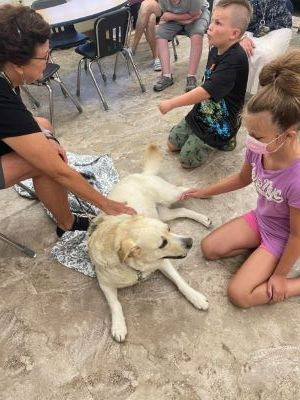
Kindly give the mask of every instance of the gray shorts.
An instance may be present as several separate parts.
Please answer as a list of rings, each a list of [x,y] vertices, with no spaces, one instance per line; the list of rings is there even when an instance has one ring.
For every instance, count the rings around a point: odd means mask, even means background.
[[[206,161],[210,154],[216,152],[216,150],[203,142],[199,137],[194,134],[192,130],[186,122],[185,117],[175,126],[171,130],[169,137],[169,142],[174,146],[180,150],[179,158],[180,162],[184,167],[191,168],[198,167]]]
[[[4,189],[5,187],[4,175],[3,170],[1,159],[1,156],[0,158],[0,190]]]
[[[202,13],[201,17],[192,23],[187,25],[182,25],[174,21],[167,22],[162,24],[158,25],[156,32],[156,37],[164,39],[171,41],[175,37],[177,33],[182,32],[186,34],[189,37],[196,34],[204,35],[207,30],[209,22],[209,12],[206,8]]]

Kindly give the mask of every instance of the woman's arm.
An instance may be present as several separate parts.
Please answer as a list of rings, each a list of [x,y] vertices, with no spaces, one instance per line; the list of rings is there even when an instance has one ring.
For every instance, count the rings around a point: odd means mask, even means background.
[[[251,173],[252,169],[250,164],[245,161],[240,172],[236,174],[227,177],[214,184],[208,186],[203,188],[192,188],[182,193],[179,200],[185,200],[189,198],[207,198],[216,195],[233,191],[240,189],[247,186],[252,182]]]
[[[170,99],[162,101],[159,105],[159,109],[162,114],[165,114],[175,108],[189,105],[193,105],[201,102],[202,101],[207,100],[211,97],[209,93],[204,89],[202,87],[198,87],[188,92]]]
[[[268,294],[272,302],[276,302],[283,301],[287,296],[287,275],[297,260],[300,256],[300,209],[290,207],[290,234],[286,245],[283,253],[276,268],[273,273],[268,282]]]
[[[134,210],[123,203],[116,202],[107,198],[94,189],[78,172],[73,169],[66,163],[62,159],[57,148],[50,144],[44,134],[40,132],[21,136],[6,138],[2,140],[13,149],[17,154],[23,158],[37,170],[51,178],[69,191],[77,195],[81,198],[93,204],[104,211],[105,213],[114,215],[124,213],[131,214],[135,214]]]

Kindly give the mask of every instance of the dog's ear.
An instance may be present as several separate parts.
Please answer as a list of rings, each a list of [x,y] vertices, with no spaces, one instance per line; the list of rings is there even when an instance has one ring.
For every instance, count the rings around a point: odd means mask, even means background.
[[[121,243],[120,248],[118,251],[118,255],[120,260],[122,263],[125,262],[126,259],[130,257],[137,257],[140,253],[140,247],[131,239],[124,239]]]

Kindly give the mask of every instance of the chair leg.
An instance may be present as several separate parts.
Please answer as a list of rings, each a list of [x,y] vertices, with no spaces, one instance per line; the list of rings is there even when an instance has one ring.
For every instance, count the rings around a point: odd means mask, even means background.
[[[29,257],[34,258],[36,257],[36,253],[32,250],[23,245],[20,244],[10,239],[6,236],[4,234],[0,233],[0,240],[1,240],[11,246],[19,250]]]
[[[122,51],[122,52],[130,62],[136,75],[140,85],[142,92],[145,92],[146,90],[144,84],[142,82],[140,75],[136,66],[134,62],[130,51],[126,48],[125,47]]]
[[[116,79],[117,63],[118,65],[119,51],[116,55],[114,66],[113,77],[113,81],[117,80]]]
[[[50,118],[50,122],[53,127],[54,127],[53,109],[53,92],[50,83],[49,79],[48,81],[47,81],[43,84],[47,87],[49,95],[49,100]]]
[[[107,82],[107,78],[103,70],[101,63],[99,59],[96,60],[99,70],[100,73],[104,83],[106,84]]]
[[[34,109],[39,108],[40,106],[40,104],[34,97],[26,86],[21,86],[21,88],[28,97]]]
[[[64,88],[60,86],[60,88],[62,92],[62,93],[66,99],[68,97],[68,93],[64,90]],[[62,81],[60,76],[58,72],[57,71],[54,75],[57,81]]]
[[[174,38],[173,38],[171,42],[173,50],[174,58],[175,63],[178,59],[178,57],[175,42],[178,46],[179,43],[177,37],[176,37]]]
[[[91,67],[94,61],[89,61],[88,64],[88,71],[93,82],[95,86],[99,96],[103,104],[105,110],[108,110],[108,105],[105,99],[97,82],[95,78]]]
[[[58,80],[55,78],[52,79],[57,82],[60,85],[61,89],[65,91],[67,95],[76,107],[79,113],[82,113],[83,110],[80,104],[77,99],[73,97],[62,80]]]
[[[76,93],[77,97],[80,97],[80,90],[81,74],[81,66],[83,62],[86,67],[87,60],[84,58],[83,58],[79,61],[77,69],[77,88]]]

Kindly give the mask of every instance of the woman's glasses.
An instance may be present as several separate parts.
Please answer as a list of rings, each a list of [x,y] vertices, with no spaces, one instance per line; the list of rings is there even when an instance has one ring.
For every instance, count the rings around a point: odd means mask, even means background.
[[[32,59],[41,60],[47,61],[45,62],[48,63],[50,59],[50,51],[48,51],[46,55],[43,57],[32,57]]]

